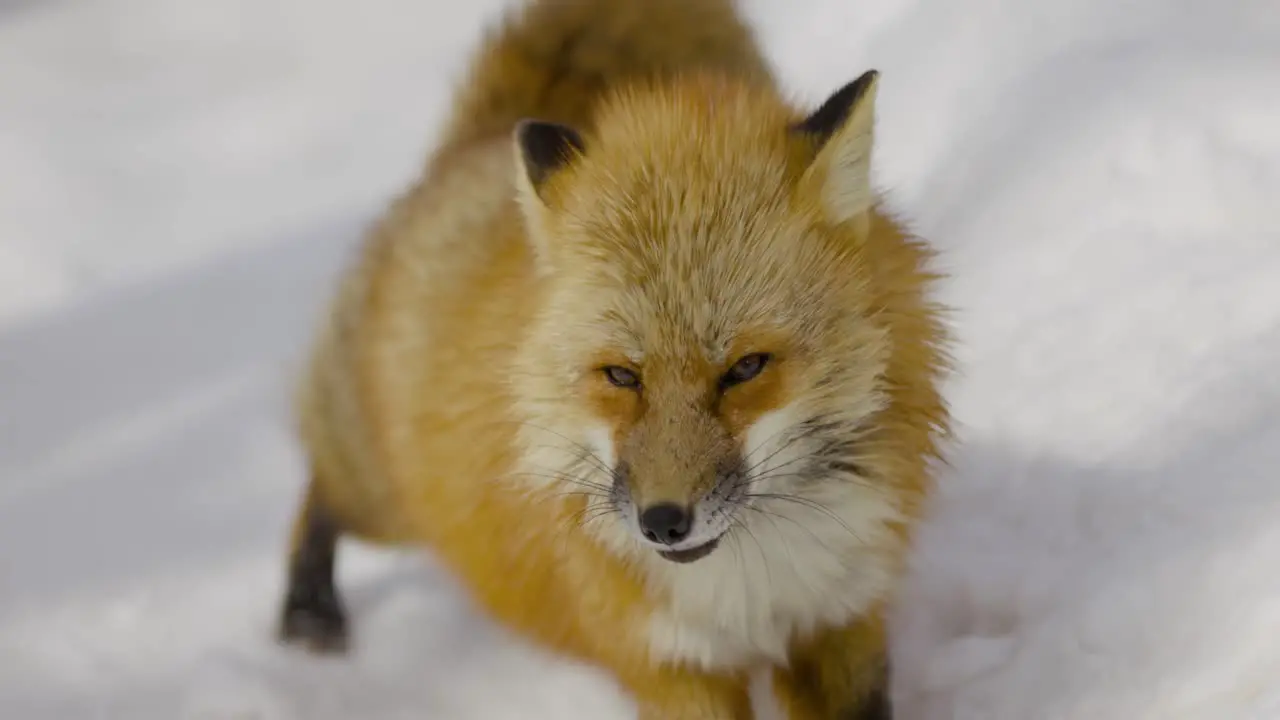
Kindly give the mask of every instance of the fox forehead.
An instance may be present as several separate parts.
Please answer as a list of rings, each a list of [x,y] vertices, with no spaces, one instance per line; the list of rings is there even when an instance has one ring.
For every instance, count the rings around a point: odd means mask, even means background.
[[[777,190],[755,190],[704,202],[688,194],[659,189],[637,191],[621,198],[601,199],[584,221],[574,223],[574,232],[561,236],[563,256],[571,260],[560,269],[581,278],[596,301],[584,307],[600,308],[604,322],[631,329],[632,340],[645,344],[662,341],[655,329],[662,326],[685,342],[697,337],[711,355],[727,353],[736,336],[793,329],[807,316],[819,315],[838,301],[833,293],[862,275],[857,248],[839,246],[791,208]],[[734,193],[722,186],[715,193]]]
[[[739,354],[815,343],[837,315],[846,314],[847,289],[866,274],[859,247],[835,239],[808,203],[796,201],[800,169],[795,141],[788,136],[788,112],[766,91],[710,85],[705,93],[640,93],[620,99],[586,142],[586,151],[564,170],[556,185],[556,201],[544,208],[558,273],[577,288],[565,294],[564,315],[585,322],[592,342],[637,365],[657,357],[719,367]]]
[[[655,266],[678,268],[694,282],[698,270],[726,272],[745,269],[753,257],[794,236],[793,194],[803,166],[798,161],[796,140],[789,137],[785,113],[757,88],[727,88],[714,83],[703,93],[640,92],[618,98],[609,112],[603,112],[596,133],[588,135],[587,150],[563,171],[558,187],[563,191],[552,211],[571,235],[578,235],[594,250],[637,275]],[[716,94],[729,94],[716,104]]]
[[[793,314],[786,309],[784,301],[751,305],[730,291],[700,291],[694,284],[687,284],[659,289],[628,284],[598,293],[592,341],[603,365],[621,359],[636,365],[650,365],[684,377],[723,372],[725,365],[748,353],[796,351],[803,340],[788,323]]]

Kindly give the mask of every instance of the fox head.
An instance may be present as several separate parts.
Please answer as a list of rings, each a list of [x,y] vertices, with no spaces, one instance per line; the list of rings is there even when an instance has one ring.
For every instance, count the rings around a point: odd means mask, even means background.
[[[535,320],[522,343],[513,388],[526,421],[521,430],[531,475],[586,499],[579,520],[618,551],[689,563],[711,554],[727,538],[762,537],[772,523],[848,529],[850,542],[878,543],[902,511],[901,456],[924,451],[897,429],[930,421],[909,417],[913,406],[930,413],[934,327],[920,290],[927,275],[918,266],[924,253],[878,213],[870,178],[877,73],[871,71],[845,86],[810,114],[796,112],[767,87],[702,77],[620,91],[604,102],[590,131],[528,119],[515,132],[518,198],[541,288]]]

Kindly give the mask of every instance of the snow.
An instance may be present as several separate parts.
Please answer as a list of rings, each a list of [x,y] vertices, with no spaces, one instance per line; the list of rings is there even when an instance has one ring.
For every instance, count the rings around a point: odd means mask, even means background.
[[[342,661],[302,657],[271,642],[285,534],[304,470],[286,416],[289,381],[335,274],[367,222],[417,170],[467,46],[501,2],[242,0],[202,4],[149,0],[51,0],[0,4],[0,583],[0,716],[33,720],[76,718],[626,718],[630,704],[600,673],[540,654],[479,617],[429,557],[345,546],[339,574],[355,621],[357,652]],[[877,176],[896,206],[944,251],[945,300],[953,305],[959,370],[947,389],[960,427],[894,619],[899,716],[907,720],[1280,718],[1280,522],[1280,204],[1280,17],[1270,0],[1029,3],[1010,0],[792,0],[745,0],[768,51],[796,96],[813,102],[871,65],[882,71]]]

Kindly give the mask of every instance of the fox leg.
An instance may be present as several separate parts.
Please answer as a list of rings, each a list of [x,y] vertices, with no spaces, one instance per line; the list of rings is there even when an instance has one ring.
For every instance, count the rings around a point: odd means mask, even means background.
[[[889,673],[882,625],[874,618],[868,618],[843,628],[828,630],[797,644],[792,650],[789,667],[775,669],[774,688],[788,720],[890,720],[893,716],[889,695]]]
[[[343,653],[347,647],[348,636],[345,612],[335,584],[334,576],[337,544],[342,532],[337,521],[325,507],[319,495],[314,477],[309,485],[294,524],[288,562],[287,585],[277,634],[283,642],[302,646],[315,653]]]

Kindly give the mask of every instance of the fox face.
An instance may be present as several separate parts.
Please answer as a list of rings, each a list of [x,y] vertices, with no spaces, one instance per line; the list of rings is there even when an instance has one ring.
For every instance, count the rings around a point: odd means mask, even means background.
[[[519,196],[542,283],[541,311],[522,346],[514,392],[527,419],[521,432],[533,475],[587,498],[579,522],[618,551],[689,564],[710,555],[730,537],[748,544],[778,522],[843,524],[863,506],[869,514],[892,515],[891,490],[877,485],[877,415],[886,405],[885,373],[891,350],[891,330],[877,313],[879,292],[866,244],[873,202],[868,176],[876,73],[872,71],[837,92],[813,114],[799,119],[768,91],[698,78],[675,90],[634,90],[610,100],[590,137],[564,126],[526,120],[516,132]]]

